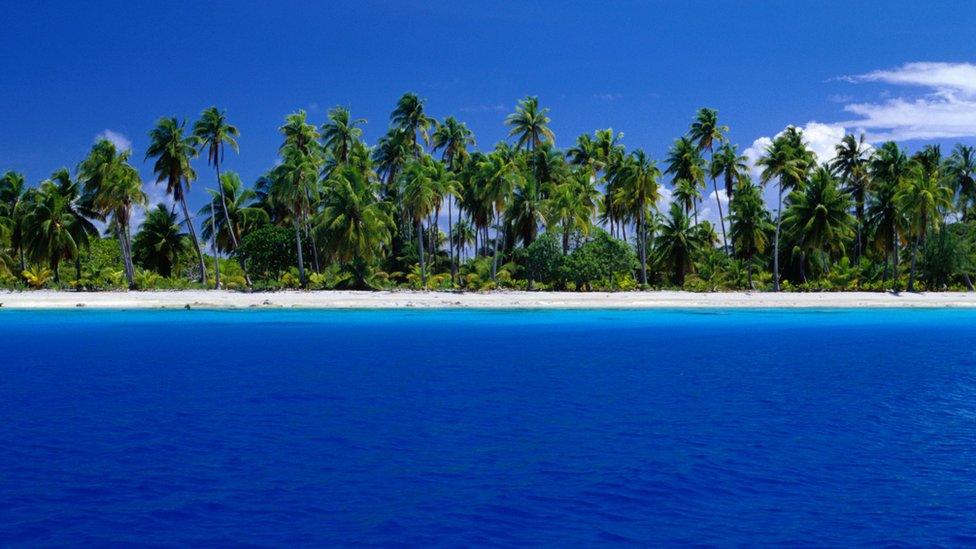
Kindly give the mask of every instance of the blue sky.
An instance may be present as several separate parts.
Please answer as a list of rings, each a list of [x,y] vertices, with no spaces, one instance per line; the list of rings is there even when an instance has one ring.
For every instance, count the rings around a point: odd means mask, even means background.
[[[519,98],[532,93],[549,107],[558,146],[569,146],[579,133],[610,126],[625,133],[624,142],[661,159],[671,141],[685,130],[697,107],[715,107],[743,151],[791,124],[806,125],[814,150],[826,151],[844,130],[865,129],[874,139],[893,137],[914,148],[920,136],[943,143],[972,142],[976,131],[976,9],[966,2],[815,2],[805,6],[784,2],[402,2],[195,2],[10,3],[6,5],[0,48],[0,170],[19,169],[35,184],[61,165],[76,166],[98,135],[108,131],[120,142],[131,143],[136,161],[147,181],[151,179],[150,163],[142,163],[149,127],[163,114],[192,119],[210,104],[222,107],[241,131],[241,155],[227,158],[226,166],[250,182],[274,164],[279,138],[276,130],[287,113],[304,108],[318,124],[332,105],[349,105],[355,116],[367,118],[366,138],[371,143],[386,130],[390,110],[403,91],[413,90],[426,99],[430,115],[456,115],[473,129],[481,147],[489,148],[506,135],[502,120]],[[212,175],[201,158],[192,206],[203,199],[202,187],[213,186]]]

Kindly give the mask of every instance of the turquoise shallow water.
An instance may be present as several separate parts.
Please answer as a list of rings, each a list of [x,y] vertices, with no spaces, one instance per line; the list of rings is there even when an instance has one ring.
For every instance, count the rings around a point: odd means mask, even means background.
[[[168,311],[118,312],[86,311],[0,312],[0,538],[4,543],[74,545],[135,543],[184,544],[528,545],[683,544],[877,545],[890,543],[972,545],[976,534],[976,312],[954,310],[540,311]]]

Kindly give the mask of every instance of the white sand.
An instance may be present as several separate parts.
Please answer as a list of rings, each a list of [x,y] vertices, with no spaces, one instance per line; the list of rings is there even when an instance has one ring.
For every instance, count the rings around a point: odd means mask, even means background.
[[[95,293],[59,291],[0,292],[0,308],[5,309],[45,309],[82,307],[112,309],[168,309],[185,307],[207,309],[286,308],[350,309],[415,308],[508,308],[531,309],[586,308],[755,308],[778,307],[784,308],[907,307],[921,308],[952,307],[961,308],[976,307],[976,293],[904,293],[898,294],[857,292],[837,293],[768,293],[746,292],[700,293],[665,291],[609,293],[543,292],[514,292],[502,291],[486,293],[416,292],[291,291],[258,293],[195,290],[191,291],[125,292],[103,292]]]

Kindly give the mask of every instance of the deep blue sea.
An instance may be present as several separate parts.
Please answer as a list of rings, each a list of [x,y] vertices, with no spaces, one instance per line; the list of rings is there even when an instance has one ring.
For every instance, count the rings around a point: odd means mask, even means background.
[[[118,312],[0,312],[0,545],[295,545],[584,546],[622,544],[813,545],[976,545],[976,311],[590,311]]]

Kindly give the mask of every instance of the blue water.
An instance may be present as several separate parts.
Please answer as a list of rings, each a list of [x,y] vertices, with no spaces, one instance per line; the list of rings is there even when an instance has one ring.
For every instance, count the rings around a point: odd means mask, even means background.
[[[963,311],[437,312],[30,312],[0,311],[0,543],[31,545],[171,544],[546,545],[660,544],[780,545],[976,544],[976,313]]]

